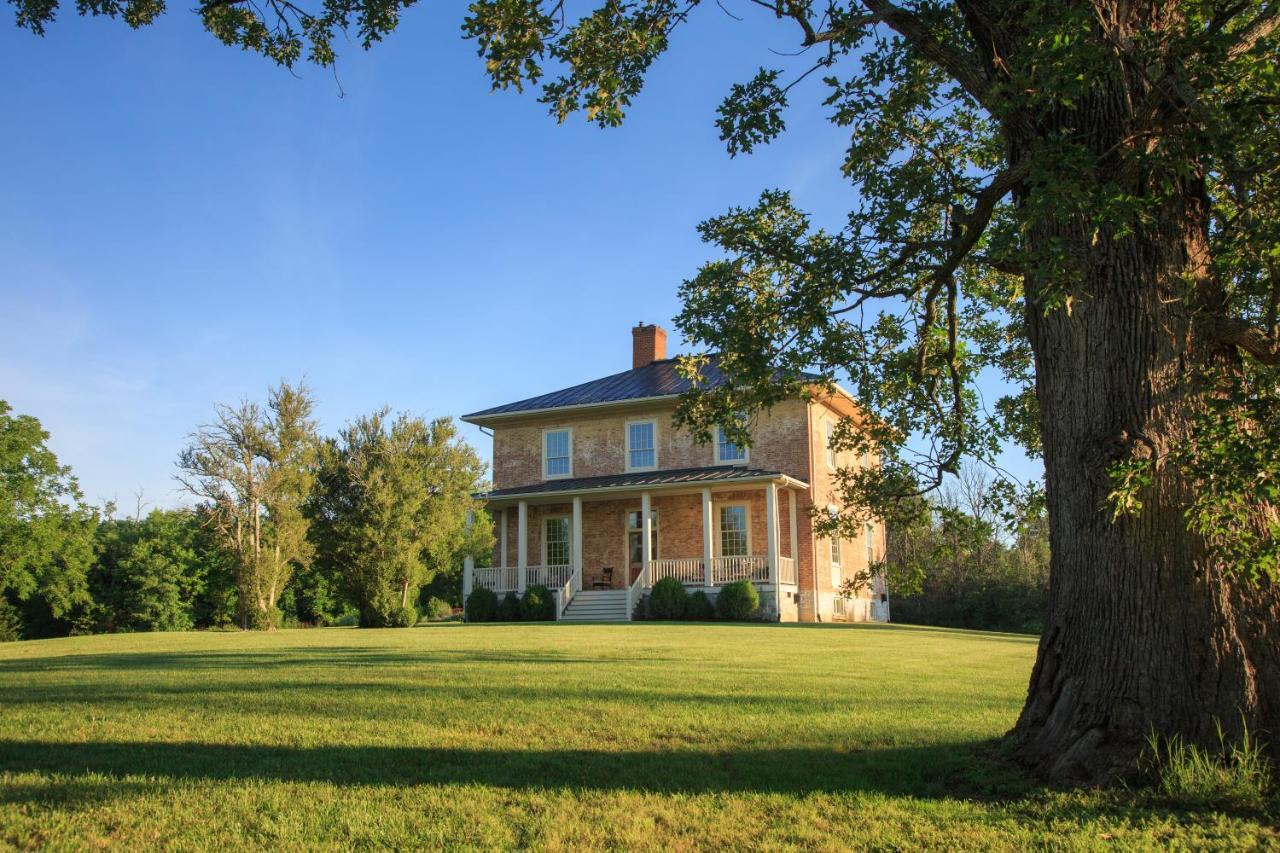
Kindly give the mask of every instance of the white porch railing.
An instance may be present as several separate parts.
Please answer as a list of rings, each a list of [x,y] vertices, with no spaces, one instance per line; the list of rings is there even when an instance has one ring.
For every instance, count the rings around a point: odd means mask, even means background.
[[[561,620],[564,611],[572,599],[575,593],[581,590],[581,571],[574,571],[562,586],[554,590],[556,598],[556,610],[555,617],[557,621]]]
[[[651,561],[650,579],[653,584],[666,577],[672,577],[684,584],[691,585],[701,585],[705,583],[704,565],[702,557],[680,558],[656,559]]]
[[[768,558],[762,555],[725,557],[713,557],[713,570],[712,583],[717,586],[739,580],[746,580],[758,582],[769,582]]]
[[[473,571],[472,587],[486,587],[498,593],[519,590],[519,569],[515,565],[505,567],[477,568]],[[567,583],[574,573],[571,565],[554,565],[552,566],[526,566],[525,586],[542,585],[553,591],[562,587]]]
[[[796,564],[794,558],[788,557],[778,557],[778,578],[780,583],[787,584],[797,584],[798,580]]]
[[[572,566],[568,564],[562,565],[540,566],[528,566],[526,570],[527,574],[527,586],[536,585],[543,585],[549,589],[554,590],[565,585],[573,574]]]
[[[632,620],[638,600],[642,590],[648,585],[647,582],[646,572],[642,569],[634,582],[627,588],[626,607],[626,616],[628,621]]]
[[[514,567],[492,567],[490,568],[477,568],[473,570],[473,577],[472,584],[473,588],[483,587],[498,593],[518,590],[518,569]]]

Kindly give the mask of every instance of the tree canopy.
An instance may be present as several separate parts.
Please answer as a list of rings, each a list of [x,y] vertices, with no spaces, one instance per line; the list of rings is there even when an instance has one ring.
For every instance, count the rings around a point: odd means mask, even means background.
[[[336,576],[359,610],[362,626],[411,625],[417,621],[415,606],[420,588],[440,572],[455,568],[463,553],[480,553],[492,548],[491,527],[483,523],[467,529],[467,514],[481,510],[473,495],[486,468],[473,449],[458,439],[456,427],[448,417],[430,421],[404,414],[393,417],[386,408],[350,423],[337,438],[326,442],[310,511],[315,520],[313,536],[324,556],[325,568]]]
[[[0,399],[0,601],[6,594],[21,602],[38,595],[54,617],[61,617],[88,600],[86,574],[93,559],[93,536],[98,517],[95,509],[84,504],[78,483],[67,466],[61,465],[46,443],[49,437],[37,419],[28,415],[13,415],[9,404]]]

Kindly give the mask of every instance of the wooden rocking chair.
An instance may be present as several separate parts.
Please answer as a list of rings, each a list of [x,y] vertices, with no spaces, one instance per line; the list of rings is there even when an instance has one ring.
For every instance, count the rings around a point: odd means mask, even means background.
[[[592,589],[612,589],[613,567],[603,567],[599,574],[593,582]]]

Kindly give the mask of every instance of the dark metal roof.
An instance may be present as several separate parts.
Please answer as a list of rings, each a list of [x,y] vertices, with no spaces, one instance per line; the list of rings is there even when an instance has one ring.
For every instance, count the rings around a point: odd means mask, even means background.
[[[477,496],[483,499],[500,499],[505,497],[556,493],[561,492],[615,489],[628,487],[661,486],[775,478],[783,476],[782,472],[731,465],[686,468],[580,478],[557,479],[524,486],[496,490]]]
[[[463,416],[464,421],[482,420],[491,417],[573,406],[602,404],[657,397],[679,395],[691,389],[691,382],[676,371],[677,358],[654,361],[645,366],[527,399],[479,411]],[[724,378],[718,367],[718,358],[713,354],[702,368],[706,388],[714,388],[723,383]],[[816,381],[821,377],[813,376]]]

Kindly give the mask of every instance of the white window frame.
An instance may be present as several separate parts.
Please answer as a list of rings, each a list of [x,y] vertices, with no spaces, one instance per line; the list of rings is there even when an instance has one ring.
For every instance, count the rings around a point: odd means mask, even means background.
[[[641,507],[637,506],[632,509],[626,510],[624,517],[624,562],[629,567],[631,563],[630,540],[631,534],[639,532],[643,535],[643,528],[632,527],[630,523],[630,515],[633,513],[640,517],[642,512]],[[658,509],[651,507],[650,513],[653,519],[651,546],[651,559],[655,560],[660,559],[659,553],[662,539]],[[643,516],[640,520],[643,524]]]
[[[734,502],[732,503],[720,503],[716,504],[715,521],[715,539],[714,543],[715,556],[720,557],[726,556],[723,552],[722,519],[722,511],[726,509],[743,508],[746,539],[746,555],[729,555],[733,556],[750,556],[754,553],[752,545],[752,530],[751,507],[749,503],[743,502]]]
[[[837,530],[832,532],[830,538],[830,554],[832,586],[838,588],[843,578],[842,566],[843,560],[843,542]],[[838,517],[838,508],[828,505],[827,512],[832,519]]]
[[[649,471],[656,470],[659,466],[658,458],[659,450],[658,425],[656,419],[638,419],[624,421],[625,471],[630,472]],[[631,434],[631,426],[649,424],[652,431],[652,438],[653,464],[646,466],[632,466],[631,461],[632,457]]]
[[[725,443],[723,427],[717,426],[715,435],[714,448],[714,454],[715,464],[720,465],[745,465],[749,462],[750,452],[750,448],[745,446],[738,446],[742,453],[742,458],[738,459],[721,459],[721,444]]]
[[[864,530],[866,541],[867,570],[870,570],[875,561],[874,556],[874,530],[873,525],[869,522],[864,522]]]
[[[826,453],[826,460],[828,469],[834,471],[837,467],[836,452],[832,445],[835,428],[834,424],[828,421],[825,425]]]
[[[541,433],[541,446],[542,472],[544,480],[572,478],[573,474],[573,459],[574,437],[572,427],[555,427],[553,428],[544,428]],[[549,459],[547,451],[547,438],[549,433],[566,432],[568,436],[568,471],[564,473],[550,474],[548,467]]]
[[[561,514],[543,516],[540,547],[541,566],[546,567],[551,565],[548,560],[548,545],[547,526],[550,521],[564,521],[566,530],[566,548],[568,560],[565,564],[557,563],[556,566],[571,565],[573,561],[573,541],[572,520],[569,515]]]

